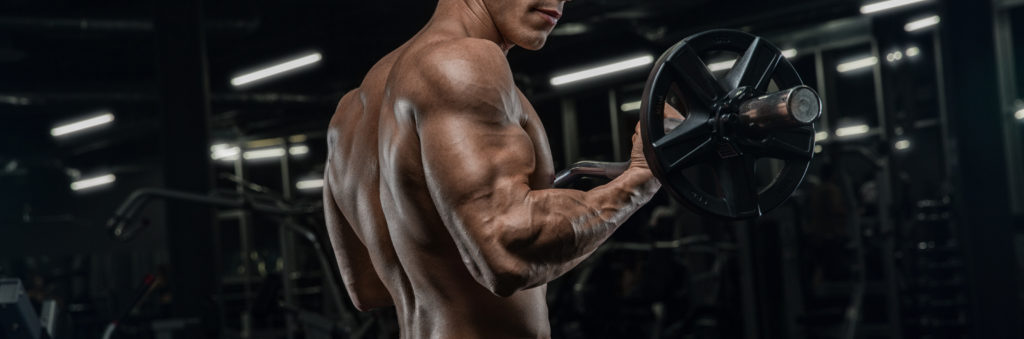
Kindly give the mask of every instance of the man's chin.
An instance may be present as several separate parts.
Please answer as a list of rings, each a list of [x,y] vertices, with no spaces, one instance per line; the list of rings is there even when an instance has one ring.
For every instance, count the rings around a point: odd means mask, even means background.
[[[545,46],[546,42],[546,37],[542,38],[536,39],[529,39],[528,41],[524,41],[516,44],[518,46],[527,50],[534,51],[540,50]]]

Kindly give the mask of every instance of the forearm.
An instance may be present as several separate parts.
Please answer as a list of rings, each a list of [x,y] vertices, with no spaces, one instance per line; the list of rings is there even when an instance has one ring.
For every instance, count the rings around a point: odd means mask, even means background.
[[[552,189],[531,191],[526,196],[523,209],[516,209],[506,217],[498,245],[502,247],[497,251],[507,257],[518,289],[532,287],[549,282],[573,268],[595,250],[622,224],[657,192],[660,186],[647,170],[631,169],[608,184],[587,191]]]

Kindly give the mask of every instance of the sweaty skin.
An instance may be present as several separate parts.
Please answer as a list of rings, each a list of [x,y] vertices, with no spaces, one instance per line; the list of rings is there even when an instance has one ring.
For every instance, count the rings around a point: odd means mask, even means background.
[[[536,112],[514,83],[505,53],[514,45],[533,50],[541,48],[563,9],[564,0],[440,0],[435,14],[422,31],[382,59],[369,71],[359,88],[347,93],[341,100],[330,123],[324,197],[328,229],[347,291],[358,310],[395,305],[402,338],[550,338],[550,333],[544,286],[584,260],[661,187],[646,165],[636,133],[630,169],[609,184],[587,191],[550,189],[554,173],[548,140]]]

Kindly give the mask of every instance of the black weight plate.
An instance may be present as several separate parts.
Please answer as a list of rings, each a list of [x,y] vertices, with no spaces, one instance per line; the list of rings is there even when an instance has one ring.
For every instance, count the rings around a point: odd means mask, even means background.
[[[756,95],[764,94],[773,80],[779,89],[787,89],[804,84],[797,72],[776,47],[758,37],[736,30],[713,30],[690,36],[670,48],[656,61],[645,86],[640,116],[644,152],[653,173],[677,200],[700,213],[727,219],[743,219],[756,217],[778,206],[790,196],[802,181],[813,156],[814,126],[805,126],[763,131],[754,131],[732,128],[717,122],[719,116],[730,112],[726,100],[739,86]],[[664,129],[664,103],[669,96],[676,96],[685,108],[686,121],[667,133]],[[767,186],[759,187],[754,177],[755,163],[760,158],[780,159],[784,164]],[[731,70],[717,76],[710,71],[702,56],[724,51],[740,55]],[[709,165],[717,172],[715,189],[702,189],[682,172],[699,164]]]

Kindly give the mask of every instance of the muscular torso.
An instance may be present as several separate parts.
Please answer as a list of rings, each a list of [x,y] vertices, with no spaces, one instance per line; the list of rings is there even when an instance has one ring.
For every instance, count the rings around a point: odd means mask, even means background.
[[[479,284],[470,273],[428,190],[415,113],[428,103],[418,102],[406,93],[420,85],[408,77],[416,67],[423,50],[449,39],[443,35],[420,34],[378,62],[367,75],[360,87],[347,94],[341,101],[330,124],[329,137],[330,152],[326,172],[330,192],[343,218],[329,227],[336,233],[340,227],[350,227],[365,247],[369,262],[396,306],[403,338],[449,338],[550,337],[544,285],[517,292],[508,297],[499,297]],[[518,123],[530,138],[530,142],[519,145],[523,151],[534,154],[534,169],[529,178],[531,189],[549,188],[553,174],[549,145],[537,114],[522,94],[516,91],[520,106],[508,111],[509,119]],[[354,285],[347,283],[350,293]],[[374,274],[371,270],[360,274]]]

